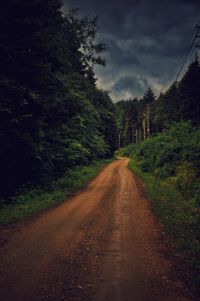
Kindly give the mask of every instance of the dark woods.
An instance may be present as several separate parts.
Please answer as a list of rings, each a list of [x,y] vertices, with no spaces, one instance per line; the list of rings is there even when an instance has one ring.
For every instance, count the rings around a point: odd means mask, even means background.
[[[95,76],[93,68],[95,64],[106,65],[100,54],[105,50],[104,44],[94,42],[98,32],[97,19],[79,18],[77,10],[72,10],[65,17],[62,12],[62,1],[56,0],[8,0],[1,2],[0,7],[0,157],[1,179],[0,198],[6,198],[13,195],[22,185],[50,185],[53,180],[61,176],[68,169],[76,165],[86,164],[93,159],[111,156],[116,147],[117,139],[117,130],[115,118],[115,108],[108,94],[104,91],[97,89]]]
[[[118,120],[120,131],[120,146],[125,146],[131,143],[138,143],[144,140],[153,134],[158,133],[168,128],[171,124],[183,121],[188,121],[195,128],[199,128],[200,124],[200,66],[197,56],[194,61],[189,65],[188,69],[180,82],[173,83],[167,91],[156,98],[151,88],[147,90],[142,99],[135,99],[127,101],[121,101],[117,104]]]
[[[178,264],[178,270],[184,271],[183,276],[184,281],[199,293],[200,283],[200,251],[200,167],[200,65],[197,56],[194,61],[190,64],[182,79],[178,82],[173,83],[167,91],[156,98],[150,88],[141,100],[134,99],[127,102],[122,101],[117,104],[120,130],[120,145],[125,147],[119,150],[120,156],[129,156],[131,159],[130,168],[143,179],[147,187],[151,200],[152,208],[162,223],[168,236],[171,247],[172,258],[175,257]]]
[[[197,58],[191,64],[181,81],[172,85],[167,91],[156,99],[152,90],[148,89],[143,98],[119,102],[115,107],[107,93],[97,88],[94,70],[96,64],[104,66],[106,61],[101,57],[106,45],[96,42],[98,31],[97,18],[80,18],[77,10],[72,10],[65,15],[62,11],[62,1],[56,0],[8,0],[0,3],[0,168],[1,172],[0,199],[12,196],[23,186],[41,186],[51,187],[52,183],[75,165],[84,165],[95,159],[110,157],[118,146],[124,146],[132,142],[138,143],[168,127],[172,122],[190,121],[193,127],[199,127],[200,121],[200,66]]]

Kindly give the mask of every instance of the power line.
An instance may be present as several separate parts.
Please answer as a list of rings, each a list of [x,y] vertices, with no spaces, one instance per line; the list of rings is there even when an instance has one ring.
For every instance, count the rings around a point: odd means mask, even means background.
[[[174,72],[175,75],[177,72],[176,80],[175,80],[176,82],[179,76],[182,71],[185,64],[191,51],[196,39],[197,38],[199,37],[200,27],[200,26],[197,25],[193,31],[192,36],[193,37],[192,40],[189,45],[189,49],[188,47],[188,43],[186,43],[184,49],[183,54],[181,58],[185,57],[184,58],[183,62],[177,66]],[[165,82],[164,80],[164,82],[160,91],[161,94],[163,90],[168,87],[170,82],[171,77],[171,73]],[[195,33],[196,31],[196,35]]]
[[[160,91],[161,94],[163,90],[168,87],[170,82],[171,82],[171,72],[170,74],[167,79],[167,80],[164,81],[162,87]],[[179,69],[179,65],[178,65],[173,73],[174,74],[176,74],[177,73]]]
[[[170,75],[172,75],[172,73],[170,73],[166,80],[163,82],[162,87],[160,91],[161,94],[163,90],[167,87],[168,87],[170,82],[171,82],[171,78],[172,76],[172,79],[176,73],[177,73],[180,67],[180,63],[178,66],[177,64],[175,71],[174,70],[173,75],[173,76]],[[181,62],[183,57],[184,57],[186,52],[188,48],[188,41],[187,41],[184,47],[184,50],[182,54],[180,62]],[[192,33],[192,37],[193,37],[196,31],[196,27],[195,27]]]
[[[188,50],[186,56],[185,60],[184,60],[178,73],[176,77],[176,81],[178,80],[179,76],[181,73],[186,62],[191,50],[192,50],[192,46],[193,47],[196,40],[198,36],[200,31],[200,27],[198,26],[196,26],[196,29],[197,31]]]

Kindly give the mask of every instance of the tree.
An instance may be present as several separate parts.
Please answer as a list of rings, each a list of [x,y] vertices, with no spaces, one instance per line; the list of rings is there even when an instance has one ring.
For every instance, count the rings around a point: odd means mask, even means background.
[[[165,128],[171,123],[173,122],[177,122],[180,118],[180,98],[179,91],[177,87],[177,83],[175,81],[170,87],[164,94],[161,94],[155,104],[154,116],[153,123],[154,128],[156,132],[160,131]]]
[[[98,91],[95,83],[94,64],[104,65],[105,61],[101,57],[101,53],[104,49],[104,44],[96,42],[96,37],[98,29],[97,19],[80,18],[77,11],[73,10],[65,16],[61,13],[62,1],[58,0],[9,0],[0,4],[0,113],[1,117],[0,134],[0,162],[3,181],[0,196],[6,197],[13,194],[21,186],[28,183],[32,185],[41,184],[47,184],[64,173],[66,169],[76,164],[83,164],[95,158],[106,156],[114,150],[114,145],[112,141],[112,135],[106,133],[105,124],[114,127],[115,121],[111,100],[102,92]],[[100,109],[100,102],[105,103],[104,113]],[[91,91],[98,96],[97,105]]]
[[[188,69],[179,84],[179,88],[181,103],[180,111],[180,115],[181,119],[186,120],[191,120],[192,122],[195,126],[199,126],[200,124],[200,67],[199,62],[197,56],[194,61],[190,64]]]
[[[120,133],[121,141],[121,145],[124,146],[130,143],[135,143],[136,141],[136,129],[137,131],[140,125],[139,116],[139,110],[140,102],[136,98],[125,101],[123,100],[118,102],[116,105],[117,113],[118,126]]]
[[[142,114],[143,115],[142,120],[143,127],[144,139],[150,136],[152,124],[153,116],[154,104],[155,100],[155,96],[153,90],[149,87],[147,91],[145,93],[141,101],[143,107],[143,111]]]

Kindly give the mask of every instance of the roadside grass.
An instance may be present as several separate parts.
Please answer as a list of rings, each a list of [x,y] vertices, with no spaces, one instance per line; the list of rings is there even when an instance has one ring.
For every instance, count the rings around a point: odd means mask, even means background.
[[[82,188],[91,180],[96,176],[101,169],[113,160],[100,160],[91,162],[88,166],[77,166],[67,172],[63,177],[58,179],[54,184],[54,188],[50,191],[44,190],[40,188],[36,188],[30,189],[18,195],[14,198],[12,203],[8,204],[0,204],[0,225],[6,225],[35,215],[62,202],[62,201],[76,191]]]
[[[147,191],[152,203],[153,209],[160,222],[165,226],[165,230],[168,236],[171,247],[170,250],[170,255],[176,258],[177,268],[181,274],[181,278],[192,287],[200,293],[200,212],[195,200],[191,197],[186,199],[167,179],[159,179],[147,172],[143,172],[141,169],[141,162],[132,157],[130,160],[129,165],[130,170],[137,176],[143,180],[146,185]]]

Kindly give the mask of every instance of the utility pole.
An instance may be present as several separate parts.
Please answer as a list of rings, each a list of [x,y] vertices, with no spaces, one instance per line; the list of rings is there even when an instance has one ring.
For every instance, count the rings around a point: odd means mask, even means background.
[[[147,138],[150,137],[150,106],[151,105],[147,104]]]
[[[146,138],[146,121],[144,118],[142,123],[143,127],[143,137],[145,141]]]
[[[138,141],[138,129],[135,130],[136,143],[137,145]]]
[[[119,147],[120,149],[121,147],[121,136],[119,131],[119,136],[118,137],[119,141],[118,139]]]
[[[142,140],[142,131],[140,126],[139,131],[139,138],[138,141],[139,139],[139,144]]]

